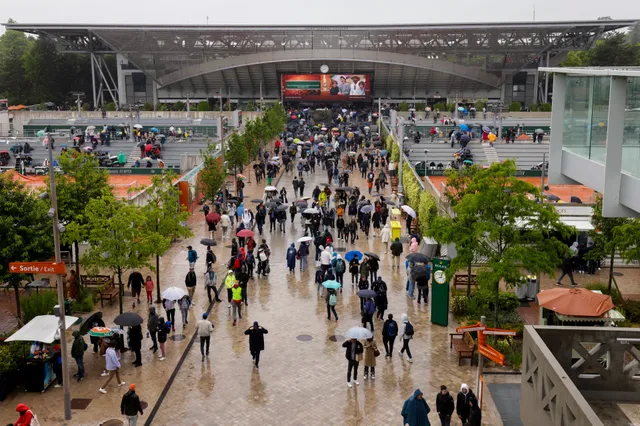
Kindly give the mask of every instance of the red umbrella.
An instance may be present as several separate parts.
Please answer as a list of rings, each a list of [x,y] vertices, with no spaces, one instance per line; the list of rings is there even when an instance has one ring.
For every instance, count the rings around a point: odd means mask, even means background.
[[[220,215],[216,212],[210,212],[206,217],[206,221],[209,223],[218,223],[220,219]]]
[[[250,230],[246,229],[240,230],[237,234],[238,237],[252,237],[254,236],[254,232]]]

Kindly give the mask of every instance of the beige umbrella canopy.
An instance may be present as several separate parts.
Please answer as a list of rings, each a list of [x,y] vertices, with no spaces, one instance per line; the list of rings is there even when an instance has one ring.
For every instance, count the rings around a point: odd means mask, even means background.
[[[555,288],[538,293],[537,297],[539,306],[566,315],[582,317],[598,317],[615,307],[610,296],[596,293],[585,289],[570,288],[572,289]]]

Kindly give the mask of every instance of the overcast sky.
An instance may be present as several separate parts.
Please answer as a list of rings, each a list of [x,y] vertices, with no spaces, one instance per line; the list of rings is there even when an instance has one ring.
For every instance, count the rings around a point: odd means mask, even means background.
[[[580,20],[594,20],[601,16],[610,16],[614,19],[640,18],[640,2],[631,0],[610,0],[606,1],[586,0],[537,0],[533,1],[509,0],[405,1],[368,0],[360,3],[293,0],[215,0],[211,1],[199,0],[114,0],[103,2],[80,0],[26,0],[20,1],[0,0],[0,22],[5,23],[10,17],[20,23],[155,24],[206,24],[208,19],[209,24],[289,24],[322,25],[376,24],[427,23],[532,21],[535,6],[535,21]],[[4,32],[4,27],[0,27],[0,32]]]

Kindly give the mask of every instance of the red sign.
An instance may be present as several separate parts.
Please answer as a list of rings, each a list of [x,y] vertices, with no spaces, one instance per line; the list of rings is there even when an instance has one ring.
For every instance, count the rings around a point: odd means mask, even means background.
[[[58,264],[54,262],[13,262],[9,264],[9,272],[17,274],[36,274],[61,275],[66,273],[65,263]]]
[[[500,353],[489,345],[478,345],[478,352],[482,355],[493,361],[497,364],[504,366],[505,359],[504,355]]]

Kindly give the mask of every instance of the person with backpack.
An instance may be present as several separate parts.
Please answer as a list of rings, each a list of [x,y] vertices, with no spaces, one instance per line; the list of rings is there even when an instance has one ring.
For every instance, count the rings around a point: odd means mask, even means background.
[[[195,272],[193,268],[190,268],[190,269],[185,278],[185,285],[187,288],[188,294],[191,301],[191,307],[193,307],[193,298],[195,291],[197,280],[197,278]]]
[[[294,273],[297,255],[297,251],[294,243],[291,243],[286,253],[286,257],[287,267],[289,270],[290,274]]]
[[[253,249],[250,249],[247,254],[245,260],[248,270],[249,279],[253,279],[253,275],[255,266],[255,257],[253,253]],[[254,245],[255,247],[255,242]]]
[[[195,267],[196,260],[198,259],[198,255],[196,251],[191,247],[193,246],[189,246],[187,247],[188,251],[188,255],[187,260],[188,260],[190,269],[194,269]]]
[[[388,304],[387,293],[387,286],[380,276],[372,285],[372,289],[376,292],[375,301],[377,310],[376,317],[383,321],[384,318],[384,312],[387,308]]]
[[[217,260],[215,255],[212,250],[210,246],[207,246],[206,257],[206,262],[207,268],[208,268],[214,264],[215,264],[216,260]]]
[[[239,247],[237,242],[235,238],[232,238],[231,245],[231,255],[232,257],[236,257],[238,255],[239,251]]]
[[[403,346],[399,353],[401,357],[405,351],[407,352],[408,362],[413,363],[411,352],[409,346],[409,341],[413,338],[414,332],[414,328],[408,318],[407,314],[402,314],[402,323],[401,328],[399,333],[402,337],[403,341]]]
[[[429,289],[428,285],[430,278],[431,266],[426,264],[427,271],[427,275],[421,275],[415,280],[418,291],[417,303],[421,305],[421,295],[426,305],[428,303],[428,299]]]
[[[136,426],[138,419],[138,414],[143,415],[143,411],[139,397],[135,392],[136,386],[135,384],[130,384],[129,389],[123,396],[121,402],[121,414],[127,417],[129,426]]]
[[[373,317],[376,311],[376,307],[373,298],[366,299],[364,306],[364,311],[362,315],[362,323],[365,329],[368,322],[371,326],[371,331],[374,332]]]
[[[207,295],[210,303],[213,303],[213,300],[211,296],[211,292],[213,291],[215,298],[215,302],[221,302],[218,291],[216,287],[217,281],[217,274],[213,271],[213,267],[209,266],[207,271],[205,274],[205,286],[207,290]]]
[[[359,276],[359,268],[360,266],[359,261],[357,256],[354,256],[350,262],[349,263],[349,271],[351,275],[352,287],[355,287],[358,282]]]
[[[346,264],[339,253],[337,253],[335,259],[332,260],[332,266],[335,272],[336,277],[336,281],[340,282],[341,287],[341,291],[342,291],[343,281],[343,277],[346,270]]]
[[[84,368],[84,353],[88,347],[82,336],[78,330],[73,332],[74,341],[72,342],[71,354],[75,361],[78,367],[78,372],[73,376],[77,378],[77,382],[83,380],[85,371]]]
[[[387,319],[384,323],[382,331],[383,341],[386,353],[384,358],[388,357],[391,358],[393,353],[393,349],[395,340],[398,334],[398,327],[397,323],[393,318],[393,314],[389,314]]]
[[[262,273],[262,277],[266,277],[270,271],[269,264],[270,248],[267,244],[265,239],[263,239],[261,244],[258,248],[258,265],[257,274],[259,278]]]
[[[165,322],[163,317],[160,317],[159,321],[158,334],[158,341],[161,353],[158,361],[162,361],[166,359],[165,345],[167,337],[171,330],[172,323],[168,321]]]
[[[327,306],[327,312],[328,320],[331,320],[331,313],[332,311],[337,322],[338,320],[338,316],[335,307],[337,303],[337,294],[335,289],[328,289],[327,294],[325,297],[326,302]]]

